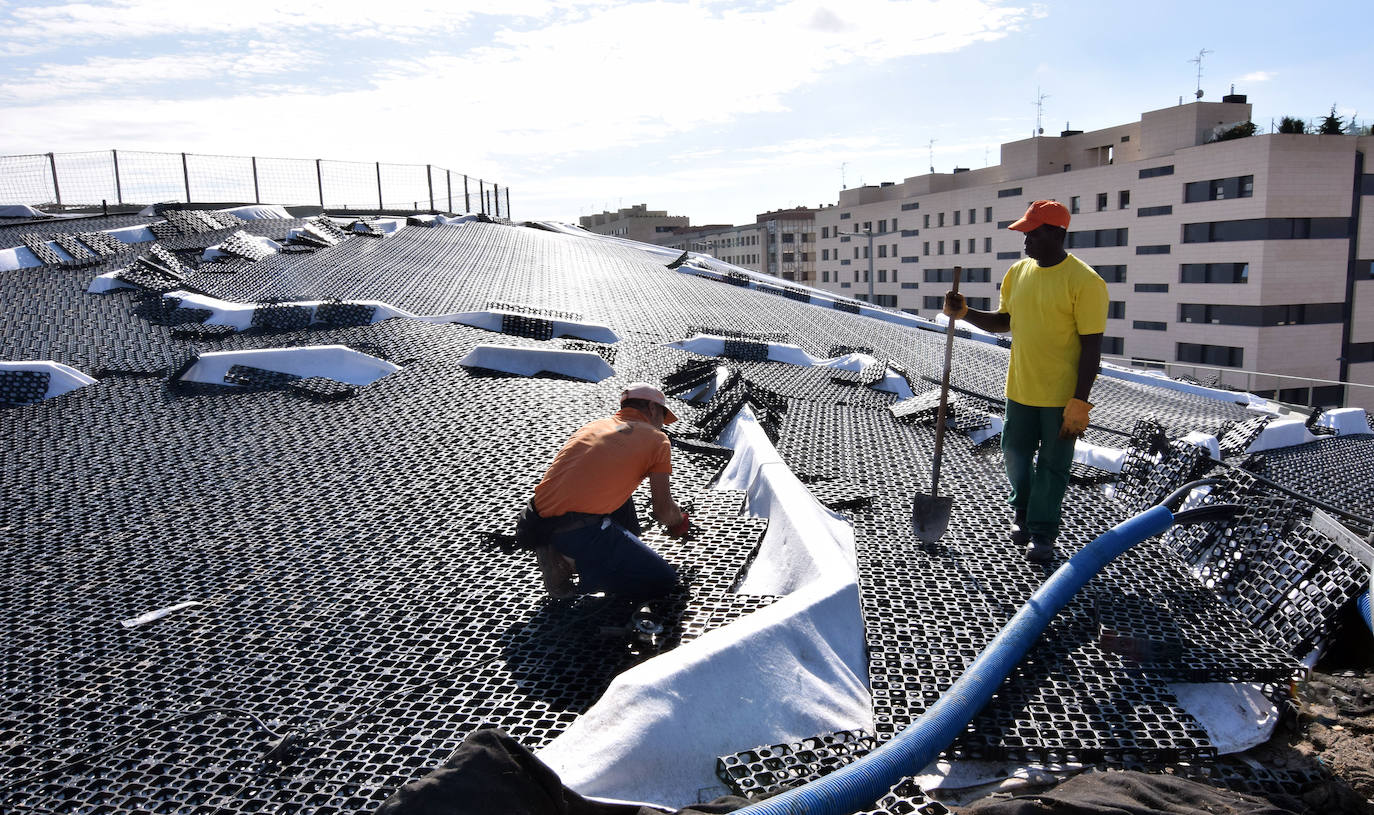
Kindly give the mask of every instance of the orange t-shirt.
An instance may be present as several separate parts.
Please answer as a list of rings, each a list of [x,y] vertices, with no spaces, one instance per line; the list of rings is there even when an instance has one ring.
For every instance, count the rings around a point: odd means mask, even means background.
[[[540,517],[551,518],[571,512],[610,514],[622,506],[646,476],[652,473],[671,473],[671,446],[666,434],[646,420],[642,413],[631,408],[623,408],[611,417],[591,422],[578,429],[559,452],[545,473],[534,494],[535,507]]]

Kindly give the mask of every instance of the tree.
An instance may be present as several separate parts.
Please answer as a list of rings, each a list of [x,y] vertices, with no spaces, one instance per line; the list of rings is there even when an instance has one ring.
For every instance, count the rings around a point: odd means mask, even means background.
[[[1220,134],[1216,139],[1218,141],[1230,140],[1253,136],[1257,131],[1257,127],[1254,122],[1243,122],[1234,126]]]
[[[1343,133],[1344,129],[1343,123],[1340,117],[1336,115],[1336,107],[1334,102],[1328,115],[1324,117],[1318,129],[1318,133],[1324,135],[1338,135]]]
[[[1279,133],[1301,134],[1306,132],[1306,124],[1304,120],[1287,116],[1283,116],[1278,129]]]

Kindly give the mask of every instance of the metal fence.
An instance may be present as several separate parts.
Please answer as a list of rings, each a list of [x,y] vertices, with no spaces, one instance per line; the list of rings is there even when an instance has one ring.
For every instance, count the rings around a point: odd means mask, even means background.
[[[0,204],[30,205],[46,211],[172,202],[261,203],[289,206],[314,205],[332,209],[435,210],[485,213],[509,218],[510,190],[496,183],[432,165],[126,151],[101,151],[0,156]]]

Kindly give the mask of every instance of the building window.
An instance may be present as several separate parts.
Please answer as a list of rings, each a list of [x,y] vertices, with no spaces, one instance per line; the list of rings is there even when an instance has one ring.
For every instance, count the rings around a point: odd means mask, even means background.
[[[923,244],[923,250],[922,255],[930,255],[930,242],[926,241]]]
[[[928,213],[923,215],[923,228],[930,228],[930,216]]]
[[[907,211],[919,209],[919,202],[913,202],[909,203],[905,203],[901,204],[901,211]]]
[[[1102,343],[1102,353],[1118,356],[1124,355],[1124,341],[1122,337],[1104,336]]]
[[[925,296],[923,299],[923,307],[929,310],[940,311],[943,309],[943,296]]]
[[[970,237],[967,241],[967,252],[971,254],[976,251],[975,246],[975,239]]]
[[[998,252],[996,256],[998,260],[1011,260],[1020,259],[1021,255],[1020,251],[1001,251],[1003,252]]]
[[[990,298],[984,297],[967,297],[966,302],[971,308],[986,311],[991,310],[992,306]]]
[[[1103,211],[1107,209],[1108,205],[1108,193],[1099,193],[1097,196],[1097,211]]]
[[[852,214],[847,212],[842,212],[838,217],[842,220],[850,219],[852,216]]]
[[[1022,187],[1015,187],[1013,188],[1007,188],[998,191],[997,195],[999,198],[1003,198],[1019,196],[1022,194]]]
[[[795,243],[795,233],[789,233],[782,233],[782,243]]]
[[[1184,203],[1192,203],[1206,201],[1253,197],[1253,175],[1246,175],[1203,181],[1185,183]]]
[[[992,221],[992,206],[987,206],[984,210],[984,223]]]
[[[1122,283],[1126,282],[1127,272],[1127,267],[1124,265],[1102,265],[1093,267],[1103,279],[1106,283]]]
[[[1162,331],[1167,330],[1167,323],[1163,322],[1136,320],[1133,323],[1133,328],[1139,330]]]
[[[1071,249],[1082,248],[1096,248],[1125,246],[1129,243],[1128,229],[1124,228],[1088,230],[1068,233],[1066,247]]]
[[[937,214],[937,227],[945,227],[945,212],[941,212]]]
[[[1350,235],[1350,223],[1348,218],[1341,217],[1329,218],[1265,218],[1183,224],[1183,243],[1265,240],[1314,239],[1348,239]]]
[[[878,248],[878,258],[887,258],[887,245],[883,244],[879,244],[877,248]]]
[[[1138,209],[1137,212],[1138,217],[1147,217],[1169,215],[1172,213],[1172,205],[1159,205],[1161,206],[1143,207]]]
[[[1123,190],[1118,192],[1118,209],[1125,209],[1130,207],[1130,190]]]
[[[1124,319],[1125,315],[1125,305],[1124,301],[1110,301],[1107,315],[1109,319]]]
[[[1305,303],[1256,306],[1180,303],[1178,313],[1180,322],[1244,326],[1270,326],[1332,324],[1344,322],[1344,303]]]
[[[985,237],[984,242],[983,253],[990,253],[992,250],[992,241],[991,237]]]
[[[958,227],[961,223],[961,211],[956,209],[952,212],[953,220],[953,225]]]
[[[1172,175],[1174,172],[1174,165],[1164,165],[1158,167],[1142,169],[1138,172],[1138,178],[1143,179]]]
[[[958,239],[954,239],[952,242],[952,248],[953,254],[960,254],[961,246],[961,241]]]
[[[823,283],[830,283],[830,272],[827,270],[822,270],[821,274]]]
[[[1140,293],[1167,293],[1169,290],[1169,284],[1165,283],[1138,283],[1134,285],[1134,291]]]
[[[828,261],[830,258],[830,250],[827,248],[822,248],[822,261]]]
[[[919,263],[919,256],[901,256],[900,262],[904,264],[913,263]]]
[[[1071,214],[1078,214],[1080,211],[1080,196],[1072,196],[1070,199],[1070,205],[1069,207]]]
[[[1180,265],[1179,283],[1209,283],[1242,284],[1248,282],[1249,263],[1189,263]]]
[[[975,267],[973,268],[965,268],[961,277],[962,281],[972,283],[986,283],[991,282],[991,267]],[[953,267],[950,268],[931,268],[923,271],[923,280],[928,283],[953,283]]]
[[[1179,362],[1203,364],[1230,367],[1243,367],[1243,348],[1237,347],[1187,343],[1176,343],[1176,357]]]
[[[944,241],[937,241],[937,255],[945,255],[944,248]]]
[[[1162,245],[1142,245],[1136,247],[1136,255],[1149,255],[1170,254],[1171,246],[1167,244]]]
[[[786,252],[782,254],[782,263],[795,263],[795,253],[791,252]]]
[[[878,271],[877,282],[882,283],[887,283],[887,272],[884,268]]]
[[[1071,171],[1072,167],[1071,163],[1065,163],[1062,168],[1062,172],[1066,173]]]
[[[915,289],[919,288],[919,283],[915,282],[908,281],[904,281],[900,284],[902,289]]]
[[[968,211],[968,223],[971,225],[976,223],[976,208],[969,208]]]
[[[997,229],[1008,229],[1013,222],[1014,224],[1014,220],[1007,220],[1003,221],[999,221]]]

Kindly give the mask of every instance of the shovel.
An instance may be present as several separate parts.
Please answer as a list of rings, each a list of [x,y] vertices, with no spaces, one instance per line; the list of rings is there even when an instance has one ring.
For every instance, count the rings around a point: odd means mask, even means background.
[[[939,496],[939,486],[942,452],[946,421],[952,353],[955,334],[955,320],[951,318],[948,322],[940,397],[935,430],[931,490],[929,495],[915,494],[913,505],[913,526],[916,537],[924,543],[932,545],[942,537],[949,523],[952,507],[952,496]],[[958,293],[962,267],[957,265],[953,270],[953,292]]]

